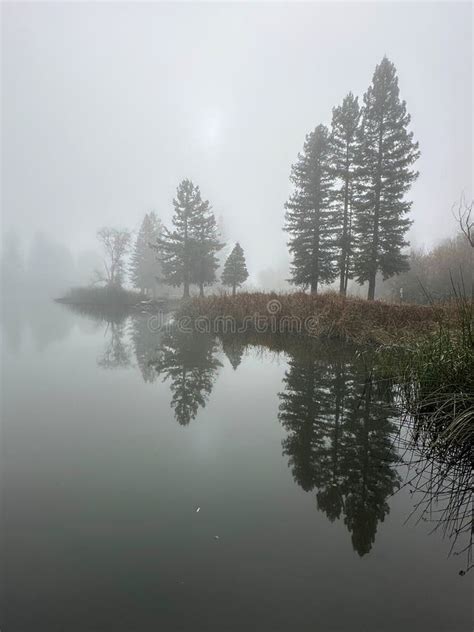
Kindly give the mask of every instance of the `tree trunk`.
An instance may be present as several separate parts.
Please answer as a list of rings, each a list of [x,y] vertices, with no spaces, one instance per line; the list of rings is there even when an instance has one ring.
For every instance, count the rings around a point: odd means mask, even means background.
[[[341,264],[340,277],[340,287],[339,291],[341,295],[345,295],[347,286],[348,259],[349,251],[349,203],[349,168],[348,164],[349,160],[348,151],[348,147],[346,147],[346,165],[345,174],[344,197],[343,227],[342,240]]]
[[[375,296],[376,275],[376,271],[371,271],[369,281],[368,294],[367,298],[369,299],[367,300],[374,300]]]
[[[317,279],[311,282],[310,291],[311,294],[315,295],[317,294],[318,286],[318,281]]]
[[[371,258],[369,277],[368,300],[374,300],[375,296],[376,275],[379,244],[379,232],[380,212],[381,200],[382,178],[382,145],[384,128],[383,127],[383,111],[381,115],[378,145],[378,162],[375,187],[375,198],[374,219],[374,223],[372,239]]]
[[[204,297],[204,288],[203,283],[200,283],[199,286],[199,293],[200,297]]]
[[[232,287],[232,296],[235,296],[236,294],[236,284],[234,283]]]
[[[184,282],[184,287],[183,298],[189,298],[190,296],[189,286],[189,282],[187,281]]]
[[[340,295],[345,295],[346,291],[346,285],[345,280],[346,276],[345,271],[345,262],[344,260],[341,267],[340,276],[340,284],[339,291]]]

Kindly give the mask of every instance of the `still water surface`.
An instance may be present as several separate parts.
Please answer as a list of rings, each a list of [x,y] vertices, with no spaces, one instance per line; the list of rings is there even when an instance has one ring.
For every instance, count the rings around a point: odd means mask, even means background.
[[[277,354],[268,340],[265,347],[244,345],[243,340],[149,332],[146,316],[103,319],[72,312],[63,306],[48,304],[33,309],[4,312],[2,322],[2,507],[1,552],[2,586],[0,629],[5,632],[273,631],[420,631],[466,632],[471,629],[471,574],[461,577],[462,560],[449,554],[451,542],[429,523],[408,517],[415,502],[406,481],[386,389],[369,378],[365,362],[351,349],[323,345],[311,350],[290,345]]]

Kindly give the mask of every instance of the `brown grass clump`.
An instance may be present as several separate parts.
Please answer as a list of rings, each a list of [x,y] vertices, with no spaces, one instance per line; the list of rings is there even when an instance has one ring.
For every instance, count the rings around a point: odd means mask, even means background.
[[[206,321],[212,331],[221,331],[222,327],[228,328],[233,325],[237,331],[255,331],[263,333],[291,333],[363,343],[378,343],[389,344],[404,338],[433,330],[440,318],[449,320],[449,306],[428,306],[409,304],[392,304],[380,301],[368,301],[361,299],[344,297],[332,292],[316,295],[312,295],[301,292],[279,294],[259,292],[244,292],[233,296],[225,294],[193,299],[182,305],[177,318],[186,317],[194,321]]]

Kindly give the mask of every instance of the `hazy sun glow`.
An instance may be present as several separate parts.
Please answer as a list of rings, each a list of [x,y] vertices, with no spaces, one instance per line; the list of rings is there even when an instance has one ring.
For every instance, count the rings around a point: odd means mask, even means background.
[[[222,114],[217,110],[211,110],[204,113],[198,125],[198,130],[200,142],[207,148],[213,148],[219,144],[221,136],[222,126]]]

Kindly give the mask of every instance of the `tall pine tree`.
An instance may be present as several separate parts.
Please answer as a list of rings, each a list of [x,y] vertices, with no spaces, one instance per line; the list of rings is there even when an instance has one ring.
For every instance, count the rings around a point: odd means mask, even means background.
[[[145,215],[138,233],[131,258],[130,269],[130,279],[134,287],[138,288],[143,292],[150,291],[155,293],[158,279],[161,275],[161,265],[152,244],[156,244],[161,235],[161,223],[154,212]]]
[[[348,281],[351,275],[352,263],[352,204],[355,167],[358,144],[358,129],[360,117],[360,110],[357,98],[350,92],[344,99],[341,105],[333,108],[332,119],[331,139],[333,168],[336,181],[334,193],[334,202],[336,210],[339,216],[340,234],[338,241],[339,249],[338,265],[339,271],[339,290],[341,294],[346,295]]]
[[[247,270],[244,252],[238,241],[225,262],[222,277],[222,282],[224,285],[232,287],[232,295],[235,296],[236,292],[236,288],[241,286],[245,282],[249,275]]]
[[[222,248],[224,244],[220,242],[218,229],[214,214],[212,213],[209,201],[205,200],[201,205],[192,222],[193,254],[195,261],[193,267],[193,273],[192,280],[199,286],[200,296],[204,296],[204,287],[213,284],[216,280],[216,271],[219,265],[217,254]]]
[[[411,223],[407,216],[412,204],[403,198],[418,174],[410,168],[419,156],[418,143],[413,142],[413,133],[408,131],[410,119],[405,102],[400,100],[398,82],[395,66],[385,56],[374,72],[372,84],[365,94],[360,131],[360,144],[358,157],[355,232],[357,236],[357,250],[355,260],[355,275],[359,283],[368,282],[368,299],[373,300],[375,296],[376,273],[381,270],[384,280],[408,268],[407,257],[401,251],[406,244],[405,235]]]
[[[310,287],[311,293],[317,293],[319,283],[331,283],[336,276],[334,232],[337,228],[337,218],[331,206],[332,189],[334,178],[331,162],[331,147],[327,128],[320,124],[313,132],[307,135],[303,151],[298,157],[298,161],[292,167],[290,179],[295,186],[295,191],[286,204],[285,229],[290,235],[288,246],[293,257],[291,272],[291,282],[305,288]]]
[[[190,285],[194,280],[195,273],[194,268],[196,261],[196,245],[194,239],[195,227],[202,212],[202,208],[206,203],[202,200],[199,187],[194,185],[189,179],[185,179],[178,185],[176,195],[173,200],[174,214],[172,219],[173,229],[164,228],[162,236],[154,247],[158,252],[162,264],[165,281],[169,284],[177,287],[183,285],[183,297],[187,299],[190,295]]]

